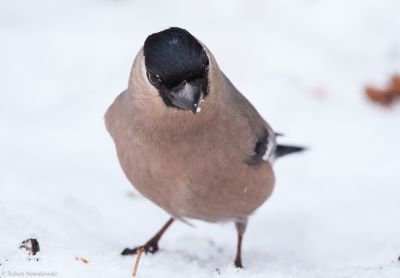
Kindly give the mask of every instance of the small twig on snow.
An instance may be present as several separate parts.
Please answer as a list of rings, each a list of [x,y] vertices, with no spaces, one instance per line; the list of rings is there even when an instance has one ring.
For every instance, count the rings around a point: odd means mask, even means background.
[[[135,277],[137,272],[138,267],[141,255],[145,250],[145,248],[143,247],[141,247],[137,250],[136,255],[136,260],[134,266],[133,273],[132,271],[132,276]]]

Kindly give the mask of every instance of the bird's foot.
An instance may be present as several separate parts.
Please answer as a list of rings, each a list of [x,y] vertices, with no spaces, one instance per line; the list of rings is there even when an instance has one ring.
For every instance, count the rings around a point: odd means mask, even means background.
[[[149,253],[155,253],[159,250],[157,242],[148,241],[145,245],[136,247],[131,249],[132,248],[125,248],[121,253],[121,255],[135,255],[139,249],[143,247],[146,254]]]
[[[242,263],[240,258],[236,258],[234,262],[235,267],[240,268],[242,269],[243,267]]]

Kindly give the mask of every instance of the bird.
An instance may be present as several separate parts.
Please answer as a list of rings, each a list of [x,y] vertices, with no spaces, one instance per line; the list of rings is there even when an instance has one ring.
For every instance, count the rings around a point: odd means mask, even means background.
[[[186,222],[193,219],[212,223],[229,222],[235,223],[237,234],[236,256],[233,264],[239,268],[243,268],[241,252],[243,238],[249,218],[271,195],[275,182],[273,167],[275,159],[288,154],[303,151],[304,147],[278,144],[276,139],[280,134],[275,132],[254,107],[235,87],[220,69],[212,53],[204,44],[185,29],[177,27],[172,27],[148,36],[135,58],[130,73],[127,89],[118,95],[105,114],[105,125],[114,142],[119,162],[127,178],[140,193],[167,212],[171,216],[163,227],[149,240],[144,244],[133,248],[125,248],[121,255],[134,255],[140,247],[147,253],[156,253],[159,249],[158,241],[175,220]]]

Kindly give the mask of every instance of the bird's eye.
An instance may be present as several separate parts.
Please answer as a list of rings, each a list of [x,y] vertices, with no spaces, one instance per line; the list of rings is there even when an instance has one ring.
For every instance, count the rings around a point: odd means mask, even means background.
[[[147,72],[147,77],[150,83],[156,87],[158,87],[160,85],[161,81],[160,77],[157,75],[153,73],[149,72]]]

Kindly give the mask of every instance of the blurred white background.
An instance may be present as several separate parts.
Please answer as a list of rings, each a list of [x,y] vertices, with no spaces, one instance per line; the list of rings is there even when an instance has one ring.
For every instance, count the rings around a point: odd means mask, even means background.
[[[163,253],[142,257],[138,275],[144,277],[400,277],[400,263],[396,261],[400,253],[400,164],[400,105],[385,110],[364,98],[363,87],[368,84],[383,86],[392,74],[400,71],[400,2],[396,0],[366,0],[166,1],[86,0],[53,1],[1,0],[0,9],[0,271],[56,271],[59,277],[130,277],[134,259],[118,255],[123,248],[143,243],[164,223],[168,215],[135,192],[120,170],[112,142],[103,125],[103,114],[116,96],[126,88],[132,60],[148,35],[172,26],[184,27],[207,45],[226,74],[276,130],[285,134],[284,142],[303,144],[311,147],[307,153],[283,159],[276,164],[277,184],[273,197],[251,218],[244,243],[243,259],[246,269],[238,272],[231,264],[235,252],[236,236],[233,225],[217,225],[195,222],[196,229],[181,223],[175,224],[160,242]],[[18,249],[19,243],[29,237],[36,237],[41,245],[40,262],[29,261],[26,252]],[[76,255],[88,259],[88,266],[75,259]]]

